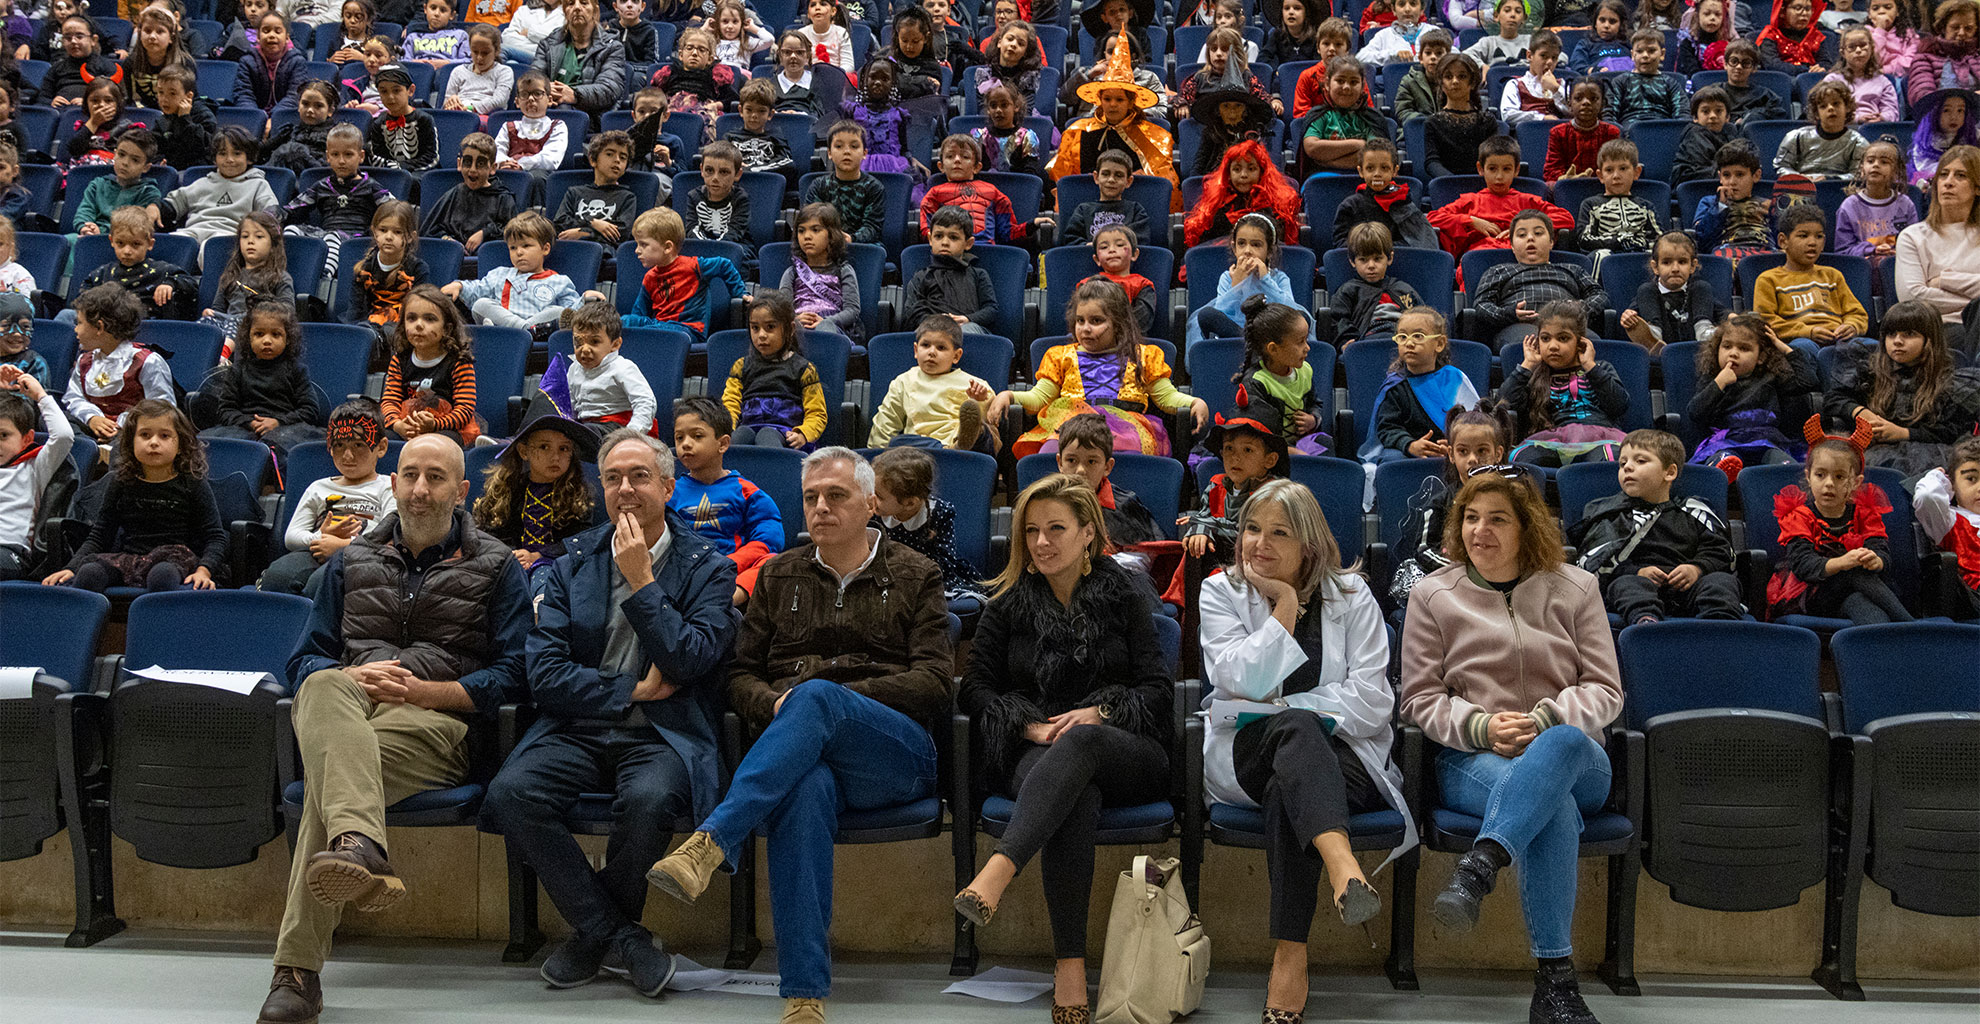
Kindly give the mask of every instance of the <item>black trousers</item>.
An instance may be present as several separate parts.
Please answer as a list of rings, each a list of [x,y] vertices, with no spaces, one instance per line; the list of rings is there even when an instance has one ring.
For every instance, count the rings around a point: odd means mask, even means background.
[[[1616,576],[1605,589],[1606,606],[1621,617],[1625,625],[1633,624],[1646,616],[1658,619],[1685,617],[1704,619],[1738,619],[1742,613],[1742,601],[1738,581],[1732,574],[1724,572],[1703,573],[1691,588],[1682,590],[1671,586],[1660,586],[1650,579],[1632,573]]]
[[[1829,577],[1814,586],[1807,596],[1808,613],[1812,615],[1847,618],[1855,625],[1914,621],[1911,615],[1880,575],[1863,568],[1853,568]]]
[[[1054,940],[1055,956],[1059,959],[1085,957],[1088,912],[1092,889],[1098,815],[1102,806],[1128,806],[1162,800],[1169,792],[1169,753],[1154,739],[1104,724],[1076,726],[1063,732],[1051,746],[1032,745],[1021,756],[1012,774],[1016,808],[997,849],[1021,870],[1033,856],[1043,853],[1042,879]]]
[[[1312,841],[1326,832],[1345,829],[1350,816],[1388,807],[1375,783],[1344,740],[1327,735],[1319,714],[1294,708],[1247,725],[1234,738],[1232,760],[1240,787],[1264,809],[1266,829],[1266,854],[1271,893],[1270,934],[1276,941],[1307,942],[1324,867]]]
[[[648,725],[634,727],[570,726],[539,739],[509,761],[488,788],[488,811],[507,839],[537,872],[546,892],[580,939],[603,940],[641,920],[648,889],[644,873],[667,850],[675,820],[693,809],[690,784],[684,760]],[[565,814],[583,793],[612,792],[615,824],[609,840],[603,869],[595,872],[565,822]]]

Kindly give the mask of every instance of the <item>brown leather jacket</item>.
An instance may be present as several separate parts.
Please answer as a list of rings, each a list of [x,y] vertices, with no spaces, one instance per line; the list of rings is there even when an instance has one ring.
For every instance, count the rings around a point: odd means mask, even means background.
[[[729,692],[732,706],[753,731],[769,723],[779,695],[810,679],[830,680],[930,725],[951,710],[953,662],[942,578],[937,566],[924,556],[881,535],[872,563],[841,590],[836,578],[814,558],[815,545],[807,544],[776,556],[762,566],[738,634],[730,674]]]

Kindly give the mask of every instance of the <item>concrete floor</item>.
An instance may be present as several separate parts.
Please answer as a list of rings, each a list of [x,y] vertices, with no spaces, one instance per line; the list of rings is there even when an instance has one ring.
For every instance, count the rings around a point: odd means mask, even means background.
[[[670,992],[660,1000],[644,1000],[622,982],[606,978],[576,990],[550,991],[529,967],[502,965],[496,943],[356,940],[341,944],[324,977],[327,998],[322,1023],[499,1022],[506,1024],[557,1021],[775,1022],[782,1004],[775,999],[709,992]],[[56,931],[0,931],[0,1020],[41,1024],[112,1021],[127,1024],[248,1024],[266,992],[272,938],[205,933],[125,933],[90,949],[65,949]],[[1617,998],[1591,977],[1583,982],[1592,1008],[1606,1024],[1913,1024],[1975,1020],[1980,990],[1914,983],[1866,981],[1867,1003],[1838,1003],[1807,980],[1645,976],[1642,998]],[[1308,1005],[1313,1021],[1514,1023],[1525,1020],[1530,987],[1526,976],[1512,973],[1429,972],[1419,993],[1395,993],[1376,975],[1317,975]],[[1050,1007],[1043,997],[1016,1006],[940,993],[950,983],[945,962],[861,959],[839,964],[829,1011],[834,1022],[922,1022],[1002,1024],[1046,1020]],[[1254,1022],[1262,1005],[1263,975],[1255,971],[1219,971],[1194,1022]],[[703,964],[718,965],[721,951],[686,950]],[[774,950],[767,950],[755,969],[774,972]],[[1008,967],[1049,971],[1045,962],[1010,962]]]

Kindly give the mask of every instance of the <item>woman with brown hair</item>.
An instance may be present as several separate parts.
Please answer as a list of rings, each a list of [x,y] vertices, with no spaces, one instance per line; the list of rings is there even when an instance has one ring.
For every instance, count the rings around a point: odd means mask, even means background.
[[[1314,495],[1302,484],[1282,479],[1267,482],[1246,502],[1238,519],[1238,556],[1228,571],[1204,580],[1200,605],[1204,680],[1212,689],[1205,702],[1234,699],[1277,705],[1284,709],[1246,722],[1212,714],[1205,733],[1205,790],[1214,802],[1263,810],[1271,896],[1270,931],[1276,943],[1263,1016],[1264,1024],[1299,1024],[1307,995],[1307,943],[1323,868],[1332,885],[1331,901],[1346,924],[1363,924],[1380,911],[1380,901],[1353,854],[1347,830],[1349,815],[1391,809],[1402,812],[1405,835],[1391,859],[1417,842],[1403,794],[1401,771],[1392,759],[1394,695],[1387,680],[1389,649],[1381,612],[1369,586],[1352,568],[1343,568],[1337,544]]]
[[[1594,1020],[1578,991],[1571,938],[1582,817],[1603,807],[1611,789],[1611,766],[1598,737],[1623,708],[1616,656],[1596,577],[1564,562],[1561,533],[1536,488],[1512,467],[1480,467],[1459,490],[1448,515],[1443,547],[1453,560],[1411,589],[1402,648],[1402,715],[1439,746],[1432,759],[1443,806],[1483,819],[1477,839],[1432,907],[1437,921],[1453,934],[1470,930],[1502,867],[1518,862],[1522,909],[1538,966],[1530,1015],[1534,1024],[1587,1024]]]
[[[1963,316],[1980,298],[1980,201],[1976,201],[1976,189],[1980,187],[1980,147],[1954,146],[1942,155],[1939,168],[1927,186],[1929,206],[1924,220],[1904,228],[1897,238],[1894,271],[1897,299],[1925,301],[1941,314],[1951,346],[1972,355],[1980,346],[1969,327],[1962,327]]]
[[[1043,876],[1056,959],[1053,1021],[1089,1022],[1085,951],[1098,815],[1102,806],[1129,806],[1162,800],[1169,792],[1171,680],[1151,620],[1153,600],[1134,574],[1104,555],[1107,539],[1098,498],[1081,478],[1055,473],[1024,490],[1015,503],[1009,564],[991,584],[993,596],[977,627],[970,665],[957,694],[958,707],[973,718],[981,763],[995,787],[1016,799],[1010,822],[995,852],[972,882],[955,897],[956,910],[979,926],[989,923],[1009,883],[1033,856],[1043,853]]]

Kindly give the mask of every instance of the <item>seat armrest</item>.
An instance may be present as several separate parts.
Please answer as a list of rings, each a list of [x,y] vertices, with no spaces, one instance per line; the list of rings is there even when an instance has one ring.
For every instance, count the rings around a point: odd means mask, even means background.
[[[1646,802],[1646,781],[1644,777],[1646,762],[1644,733],[1613,726],[1606,733],[1606,748],[1610,758],[1612,773],[1611,808],[1629,818],[1634,828],[1638,843],[1642,841]]]
[[[1423,733],[1416,725],[1405,722],[1398,726],[1398,740],[1401,750],[1400,766],[1404,777],[1403,787],[1407,813],[1415,817],[1419,827],[1419,834],[1427,835],[1431,801],[1434,797],[1434,783],[1426,757],[1426,741]]]
[[[973,796],[973,781],[970,771],[972,760],[972,722],[969,716],[959,711],[950,714],[948,744],[951,763],[949,800],[955,821],[959,824],[976,814]]]
[[[1740,582],[1743,600],[1750,609],[1758,609],[1758,614],[1763,616],[1766,608],[1766,596],[1767,584],[1771,571],[1771,559],[1765,550],[1760,548],[1749,548],[1735,553],[1735,571]]]
[[[290,785],[302,778],[302,765],[293,720],[294,696],[279,698],[276,703],[276,732],[275,751],[279,793],[285,793]]]

